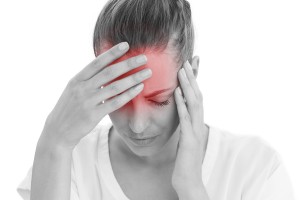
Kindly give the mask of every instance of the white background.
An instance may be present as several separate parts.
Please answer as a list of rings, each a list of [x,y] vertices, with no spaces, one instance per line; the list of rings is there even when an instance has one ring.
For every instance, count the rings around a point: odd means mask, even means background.
[[[299,141],[300,127],[300,36],[300,1],[285,0],[223,1],[208,1],[190,0],[196,32],[196,40],[195,55],[200,55],[200,66],[198,78],[199,86],[204,96],[205,122],[212,125],[237,133],[258,135],[264,139],[280,153],[292,180],[296,197],[300,198],[300,163],[299,159],[300,147]],[[1,1],[0,10],[1,29],[0,33],[1,101],[1,131],[0,150],[1,166],[0,174],[1,188],[0,199],[20,199],[16,191],[16,187],[25,176],[33,161],[36,143],[43,128],[46,117],[55,105],[67,83],[73,76],[94,59],[92,44],[93,31],[96,20],[105,1],[90,0],[86,1],[57,0],[47,1],[29,0],[25,1],[17,0]]]

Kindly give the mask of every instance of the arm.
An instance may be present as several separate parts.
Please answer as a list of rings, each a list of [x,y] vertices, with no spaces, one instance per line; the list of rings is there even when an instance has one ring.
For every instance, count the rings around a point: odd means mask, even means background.
[[[71,163],[72,157],[72,150],[70,147],[69,149],[61,147],[53,142],[49,142],[42,134],[38,142],[36,149],[32,171],[31,191],[31,195],[30,200],[70,200]]]

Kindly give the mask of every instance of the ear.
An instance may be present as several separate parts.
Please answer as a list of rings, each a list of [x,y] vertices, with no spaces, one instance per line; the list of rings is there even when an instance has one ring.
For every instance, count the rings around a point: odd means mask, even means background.
[[[197,78],[199,66],[200,61],[200,57],[198,56],[194,56],[192,60],[192,61],[191,65],[194,73],[194,76]]]

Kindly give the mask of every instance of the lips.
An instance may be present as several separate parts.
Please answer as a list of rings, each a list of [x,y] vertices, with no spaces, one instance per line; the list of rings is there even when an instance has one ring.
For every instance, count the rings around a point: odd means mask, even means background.
[[[145,134],[140,133],[140,134],[129,131],[127,135],[127,137],[137,140],[144,140],[153,138],[157,136],[159,135],[153,135],[147,134],[143,133]]]
[[[151,146],[151,144],[155,142],[155,141],[158,136],[159,135],[152,137],[148,137],[146,138],[145,136],[145,139],[137,139],[130,137],[129,136],[131,143],[132,143],[136,146],[144,147],[147,146]]]
[[[157,136],[150,136],[152,137],[139,138],[134,137],[130,137],[130,138],[138,140],[144,140],[156,137]]]

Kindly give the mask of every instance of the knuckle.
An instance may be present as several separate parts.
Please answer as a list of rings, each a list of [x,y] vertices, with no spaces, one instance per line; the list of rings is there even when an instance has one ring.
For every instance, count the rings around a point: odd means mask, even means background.
[[[187,114],[184,115],[184,120],[189,121],[190,121],[190,116]]]
[[[93,60],[92,65],[93,66],[98,66],[102,60],[101,57],[101,56]]]
[[[71,87],[74,87],[78,82],[76,78],[77,77],[72,77],[74,78],[70,79],[67,85]]]
[[[110,86],[109,84],[109,90],[110,90],[115,94],[121,93],[120,92],[120,88],[116,85],[115,84],[111,84]]]
[[[106,78],[111,78],[113,75],[113,71],[111,67],[106,67],[103,71],[103,76]]]
[[[117,48],[113,48],[109,50],[108,53],[110,56],[114,58],[119,56],[119,52]]]
[[[78,84],[72,81],[73,82],[69,82],[68,85],[68,91],[72,94],[76,94],[78,90]]]

